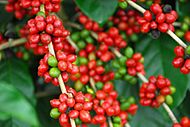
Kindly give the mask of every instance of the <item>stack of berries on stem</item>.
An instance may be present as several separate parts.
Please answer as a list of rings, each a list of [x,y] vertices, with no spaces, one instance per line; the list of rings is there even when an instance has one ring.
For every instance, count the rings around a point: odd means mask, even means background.
[[[184,74],[188,74],[190,71],[190,61],[189,57],[190,53],[190,46],[186,46],[188,47],[185,49],[181,46],[176,46],[174,50],[174,52],[176,56],[173,60],[173,61],[172,63],[175,68],[180,68],[180,72]]]
[[[71,38],[75,43],[79,49],[84,49],[85,48],[87,44],[93,44],[94,42],[94,41],[93,37],[91,37],[90,33],[91,32],[85,29],[84,30],[73,32],[71,34]]]
[[[151,33],[154,38],[158,38],[161,32],[165,33],[166,32],[169,30],[173,31],[175,30],[173,24],[176,20],[178,17],[177,12],[171,9],[173,8],[169,5],[165,5],[162,7],[158,4],[152,4],[150,8],[150,10],[146,10],[144,13],[144,16],[138,20],[138,21],[141,26],[141,32],[143,33],[147,33],[151,31]]]
[[[46,13],[51,12],[58,12],[60,10],[60,6],[61,0],[50,0],[52,1],[48,0],[49,1],[45,0],[8,0],[8,3],[5,8],[7,12],[14,12],[15,17],[18,19],[22,19],[26,14],[33,15],[37,14],[40,10],[40,5],[43,4],[44,4],[45,9]]]
[[[78,18],[79,22],[83,25],[85,29],[93,31],[98,32],[103,30],[99,25],[98,23],[92,20],[88,17],[86,16],[81,12],[79,12],[80,14]]]
[[[70,47],[66,39],[66,38],[69,34],[69,31],[66,30],[63,25],[61,20],[59,19],[54,15],[49,15],[46,17],[41,16],[39,15],[34,18],[29,20],[26,27],[28,28],[29,32],[28,37],[27,35],[28,41],[25,46],[33,49],[35,54],[44,54],[48,52],[48,43],[49,45],[52,41],[55,51],[66,49],[69,51],[74,51],[74,49],[71,45]]]
[[[169,105],[171,105],[173,103],[173,99],[171,95],[174,93],[175,93],[175,87],[171,86],[171,84],[170,80],[166,78],[161,75],[160,75],[156,77],[154,76],[150,76],[148,82],[144,82],[141,87],[140,90],[139,97],[140,95],[140,104],[144,106],[156,107],[157,108],[165,102]]]
[[[174,123],[172,127],[190,127],[190,119],[187,117],[183,117],[180,122],[181,123]]]
[[[59,85],[58,78],[61,75],[63,82],[67,82],[69,79],[69,74],[75,74],[79,72],[79,71],[78,67],[74,64],[72,63],[76,61],[76,56],[73,54],[67,54],[67,53],[60,50],[56,52],[56,59],[54,56],[49,53],[46,54],[43,59],[40,60],[40,66],[38,68],[38,75],[42,77],[44,77],[44,81],[47,83],[52,82],[53,85],[57,86]]]
[[[0,44],[4,43],[4,39],[5,40],[2,33],[0,33]]]
[[[69,120],[69,118],[74,119],[76,124],[79,125],[83,123],[90,123],[92,119],[91,116],[90,111],[92,110],[93,106],[93,96],[90,94],[84,94],[81,92],[76,92],[74,89],[70,88],[67,87],[67,88],[68,95],[67,93],[66,95],[65,93],[60,94],[59,99],[56,99],[50,100],[50,103],[53,109],[51,110],[50,115],[52,118],[57,119],[59,118],[59,122],[62,127],[71,127]],[[72,94],[73,97],[70,97],[68,94],[69,94]]]
[[[119,58],[112,61],[112,65],[114,69],[115,68],[114,70],[116,70],[115,75],[115,79],[123,79],[127,81],[131,84],[133,85],[137,83],[137,76],[136,78],[137,73],[140,73],[144,75],[145,74],[143,62],[144,62],[144,59],[140,53],[134,53],[134,51],[129,45],[128,47],[124,49],[124,56],[119,57]]]
[[[140,31],[140,27],[138,22],[137,22],[140,17],[139,13],[137,11],[133,10],[128,10],[127,12],[123,10],[118,10],[115,15],[115,16],[110,17],[109,20],[109,21],[113,22],[113,25],[117,27],[120,31],[125,31],[126,35],[130,36],[131,35],[135,33],[139,33]]]

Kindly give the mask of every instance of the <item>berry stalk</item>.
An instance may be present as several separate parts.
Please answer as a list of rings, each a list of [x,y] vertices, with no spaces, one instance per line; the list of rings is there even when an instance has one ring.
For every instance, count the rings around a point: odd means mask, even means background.
[[[168,30],[167,33],[169,35],[180,45],[185,48],[188,46],[176,35],[170,30]],[[144,13],[146,10],[134,2],[130,0],[125,0],[126,2],[140,12],[144,14]]]
[[[62,93],[64,93],[68,94],[69,95],[68,96],[72,97],[72,94],[70,94],[67,93],[66,88],[61,75],[59,75],[58,79],[60,87]],[[48,46],[49,53],[51,54],[56,58],[55,52],[54,49],[52,42],[50,42],[50,44]],[[74,119],[71,119],[70,117],[70,122],[72,127],[76,127],[76,125]],[[41,10],[44,14],[45,12],[45,10],[44,5],[41,5],[40,8],[40,12]]]
[[[3,50],[7,48],[12,47],[23,44],[27,41],[26,38],[22,38],[18,39],[11,41],[6,42],[0,45],[0,50]]]

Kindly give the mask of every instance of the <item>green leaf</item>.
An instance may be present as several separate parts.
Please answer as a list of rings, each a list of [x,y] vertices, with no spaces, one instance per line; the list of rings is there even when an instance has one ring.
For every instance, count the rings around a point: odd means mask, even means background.
[[[10,58],[1,62],[0,63],[0,71],[1,69],[0,78],[0,83],[1,85],[2,81],[7,84],[13,86],[23,94],[31,102],[32,102],[33,106],[35,104],[34,87],[32,79],[30,74],[28,70],[28,65],[20,60],[18,59]]]
[[[9,119],[2,121],[0,119],[0,126],[3,127],[30,127],[30,126],[23,122],[13,118],[9,118]]]
[[[15,118],[28,124],[32,127],[38,127],[39,125],[37,118],[37,116],[34,108],[28,100],[26,100],[26,99],[14,86],[10,85],[5,82],[1,82],[0,85],[0,94],[1,92],[0,103],[3,105],[1,106],[0,107],[0,114],[3,113],[7,115],[5,116],[9,115],[9,117],[14,118]]]
[[[76,0],[76,3],[83,13],[88,16],[95,21],[99,22],[97,23],[102,23],[110,17],[114,12],[117,7],[118,2],[116,1],[118,0]]]
[[[161,74],[168,78],[169,78],[172,83],[172,85],[176,87],[177,90],[175,94],[173,95],[174,99],[174,103],[172,106],[172,108],[177,107],[183,100],[185,96],[188,89],[188,80],[187,76],[180,73],[179,69],[175,69],[172,65],[173,58],[175,57],[174,52],[174,47],[176,46],[176,42],[171,38],[167,35],[161,35],[159,39],[155,40],[151,39],[151,37],[147,36],[141,39],[141,42],[138,43],[136,47],[137,50],[142,53],[145,58],[145,64],[146,76],[147,78],[152,75],[156,75]]]
[[[130,124],[133,127],[171,127],[171,121],[170,123],[169,119],[166,118],[162,116],[162,115],[159,111],[159,110],[153,108],[147,107],[142,107],[140,106],[137,112],[137,113],[132,120]]]

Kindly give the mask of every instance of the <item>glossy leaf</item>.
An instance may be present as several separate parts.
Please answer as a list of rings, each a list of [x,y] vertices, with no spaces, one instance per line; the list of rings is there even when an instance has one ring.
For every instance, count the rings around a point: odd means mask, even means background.
[[[177,45],[175,41],[170,37],[167,35],[162,35],[159,39],[155,40],[151,39],[151,37],[147,35],[137,44],[136,48],[140,53],[141,51],[145,59],[145,63],[146,77],[148,77],[152,75],[156,75],[161,74],[170,79],[172,83],[172,85],[176,87],[177,91],[176,92],[173,96],[174,97],[174,101],[173,108],[178,106],[183,100],[185,96],[188,89],[188,80],[187,76],[180,73],[179,69],[175,69],[172,65],[172,61],[175,56],[173,51],[175,46]]]
[[[95,21],[98,21],[96,22],[101,23],[108,19],[114,12],[117,6],[117,0],[76,0],[76,3],[83,13],[88,16]]]

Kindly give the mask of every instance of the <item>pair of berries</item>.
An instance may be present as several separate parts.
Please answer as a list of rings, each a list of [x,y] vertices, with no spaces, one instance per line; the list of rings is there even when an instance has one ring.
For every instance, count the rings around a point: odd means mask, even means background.
[[[172,127],[190,127],[190,119],[187,117],[183,117],[180,122],[181,123],[174,123]]]
[[[119,32],[119,31],[116,27],[112,27],[108,30],[107,34],[106,32],[102,32],[98,33],[98,42],[103,43],[109,47],[109,46],[113,46],[119,48],[119,49],[124,48],[127,46],[127,42],[123,39]]]
[[[42,77],[44,77],[44,81],[47,83],[52,82],[55,86],[59,85],[58,78],[61,75],[64,82],[67,82],[69,79],[69,73],[74,74],[78,73],[78,71],[79,71],[77,66],[73,64],[72,63],[76,60],[76,56],[72,54],[67,54],[64,52],[60,50],[56,52],[56,58],[52,55],[48,53],[48,54],[45,55],[43,59],[40,60],[40,66],[38,68],[38,75]]]
[[[152,4],[150,8],[150,10],[146,10],[144,13],[144,16],[138,20],[138,21],[141,26],[141,32],[143,33],[147,33],[152,30],[153,30],[152,36],[156,36],[155,33],[163,32],[164,33],[168,31],[169,30],[174,31],[174,27],[173,24],[176,20],[178,16],[176,12],[177,11],[172,10],[171,6],[169,5],[167,5],[163,6],[163,8],[158,4]],[[156,38],[159,36],[155,37]]]
[[[37,16],[33,19],[30,19],[27,24],[28,34],[29,32],[27,39],[28,37],[27,47],[29,47],[35,50],[37,50],[37,53],[42,54],[47,53],[48,51],[48,44],[50,44],[52,42],[56,51],[58,50],[62,50],[64,43],[68,43],[66,42],[66,38],[69,34],[69,31],[65,30],[61,20],[59,19],[54,15],[49,15],[46,17],[41,16]]]
[[[18,19],[22,19],[26,14],[33,15],[37,14],[40,10],[41,3],[42,4],[44,4],[45,11],[48,12],[58,12],[60,9],[61,0],[53,0],[49,1],[45,0],[8,0],[8,4],[6,5],[5,10],[8,12],[14,12],[15,17]]]
[[[138,12],[134,10],[128,10],[127,12],[123,10],[118,10],[115,15],[115,16],[109,18],[109,20],[113,22],[113,24],[117,26],[119,30],[124,31],[125,31],[127,35],[131,35],[135,33],[139,33],[140,31],[140,27],[137,21],[138,21],[138,20],[140,16]]]
[[[90,123],[92,118],[91,119],[90,111],[92,110],[93,106],[92,98],[93,98],[91,94],[84,94],[81,92],[76,92],[74,89],[70,88],[66,91],[68,91],[68,94],[72,94],[74,96],[72,97],[68,96],[67,94],[63,93],[59,96],[59,99],[54,99],[50,101],[50,103],[53,109],[51,110],[50,115],[52,118],[57,119],[59,118],[59,122],[61,126],[69,125],[69,118],[82,121],[84,123]]]
[[[188,74],[190,71],[190,61],[189,57],[190,51],[190,46],[189,46],[185,49],[181,46],[176,46],[174,50],[174,52],[176,56],[173,60],[172,65],[176,68],[180,68],[180,72],[184,74]]]
[[[140,94],[139,92],[140,100],[140,104],[144,106],[157,107],[158,107],[163,103],[166,101],[166,103],[171,105],[173,102],[173,98],[170,96],[175,92],[175,88],[171,86],[171,83],[169,79],[163,77],[163,76],[160,75],[156,77],[154,76],[149,77],[149,81],[145,83],[143,83],[140,89]]]

